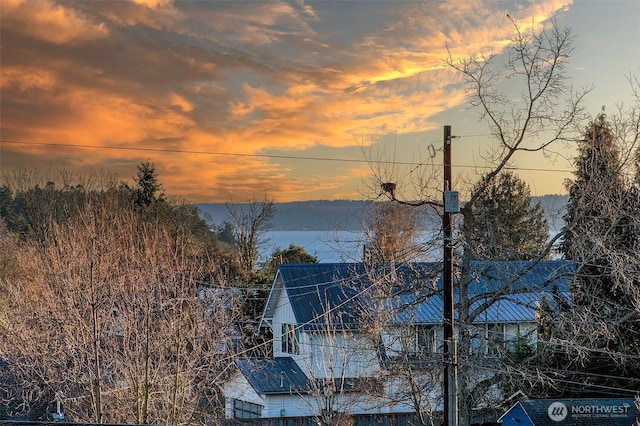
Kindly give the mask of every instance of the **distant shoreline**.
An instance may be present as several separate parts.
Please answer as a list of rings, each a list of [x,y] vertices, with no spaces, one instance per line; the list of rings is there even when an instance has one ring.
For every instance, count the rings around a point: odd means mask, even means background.
[[[306,201],[279,203],[274,203],[276,212],[270,229],[274,231],[362,231],[368,217],[372,201],[342,200],[331,201],[325,200],[317,200],[315,201]],[[543,196],[532,197],[532,203],[541,203],[551,231],[558,231],[562,226],[562,216],[568,197],[567,195],[547,195]],[[193,205],[198,208],[203,219],[213,226],[219,226],[230,219],[229,212],[225,203],[201,203]]]

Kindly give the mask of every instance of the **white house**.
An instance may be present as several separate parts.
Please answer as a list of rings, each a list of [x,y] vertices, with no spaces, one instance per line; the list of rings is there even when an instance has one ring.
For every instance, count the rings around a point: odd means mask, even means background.
[[[237,358],[235,373],[222,386],[226,401],[227,418],[319,417],[331,413],[363,414],[412,413],[426,409],[434,413],[441,410],[442,328],[443,307],[440,263],[370,265],[363,263],[338,263],[334,264],[285,264],[279,266],[261,321],[261,326],[270,328],[273,335],[273,358]],[[478,262],[473,264],[474,280],[468,285],[470,309],[485,304],[475,318],[472,351],[490,356],[496,346],[513,351],[518,340],[536,341],[536,310],[542,294],[554,287],[562,293],[568,292],[568,280],[573,264],[563,261],[546,261],[535,264],[523,262]],[[411,380],[420,380],[424,398],[418,402],[407,387]],[[497,291],[507,286],[508,292]]]

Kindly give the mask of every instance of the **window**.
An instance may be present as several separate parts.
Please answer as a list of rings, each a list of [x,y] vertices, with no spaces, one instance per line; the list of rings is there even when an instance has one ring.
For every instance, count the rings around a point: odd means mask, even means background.
[[[403,353],[411,353],[415,352],[415,339],[414,330],[411,328],[404,328],[400,330],[399,342],[400,344],[400,351]]]
[[[487,328],[488,353],[491,355],[496,355],[500,354],[504,352],[505,342],[504,326],[501,324],[489,324]]]
[[[530,353],[535,350],[537,338],[537,330],[535,325],[527,324],[507,324],[505,327],[505,342],[508,353],[515,354],[517,353],[522,354]]]
[[[417,346],[419,353],[426,354],[436,352],[437,349],[435,341],[436,340],[435,331],[433,327],[418,326],[416,331],[417,335]]]
[[[487,353],[487,348],[486,331],[485,327],[473,327],[470,335],[471,339],[471,343],[470,354],[481,354],[483,355]]]
[[[402,352],[414,355],[422,355],[432,353],[436,351],[435,334],[435,329],[430,326],[419,325],[409,328],[405,328],[400,331],[399,341],[400,345],[400,349]]]
[[[471,347],[470,353],[475,354],[494,356],[505,353],[506,343],[505,337],[506,329],[504,324],[490,323],[492,324],[485,324],[480,327],[474,327],[471,336]]]
[[[245,419],[254,418],[262,418],[262,406],[257,404],[252,403],[240,400],[234,399],[233,402],[233,418]]]
[[[282,324],[282,352],[287,353],[299,355],[300,353],[299,343],[300,341],[300,328],[290,324]]]

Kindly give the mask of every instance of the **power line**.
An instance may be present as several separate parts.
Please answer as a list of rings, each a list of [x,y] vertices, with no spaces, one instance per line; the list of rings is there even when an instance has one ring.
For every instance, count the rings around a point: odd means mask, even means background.
[[[234,153],[218,151],[192,150],[165,148],[131,147],[123,146],[60,143],[44,142],[4,139],[0,139],[0,142],[10,144],[40,146],[82,148],[145,152],[172,153],[194,154],[203,155],[254,158],[286,159],[291,160],[323,161],[336,162],[372,164],[402,165],[414,167],[409,173],[413,173],[417,168],[427,165],[427,161],[415,162],[401,161],[361,159],[332,157],[312,156],[301,156],[270,154],[242,153]],[[574,170],[566,169],[555,169],[533,168],[506,166],[505,170],[533,171],[542,172],[572,173]],[[454,164],[454,167],[472,169],[492,169],[492,166],[485,166],[458,164]]]
[[[0,139],[1,142],[15,144],[45,146],[83,148],[88,148],[110,150],[120,150],[149,152],[172,153],[180,153],[206,155],[233,156],[239,157],[285,159],[344,162],[365,163],[369,163],[373,162],[363,159],[356,159],[328,157],[280,155],[272,154],[257,154],[235,153],[215,151],[203,151],[163,148],[122,147],[107,145],[74,144],[41,142],[23,141]],[[373,161],[376,163],[387,164],[414,165],[417,163],[411,162],[381,161]]]

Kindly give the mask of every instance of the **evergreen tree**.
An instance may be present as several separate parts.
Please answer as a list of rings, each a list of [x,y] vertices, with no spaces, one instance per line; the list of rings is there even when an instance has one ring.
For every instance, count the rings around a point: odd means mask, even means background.
[[[552,339],[554,332],[561,340],[574,342],[576,347],[552,346],[554,352],[547,361],[558,368],[571,365],[573,370],[567,370],[563,380],[581,384],[577,387],[560,387],[560,393],[566,395],[600,396],[609,395],[617,389],[637,389],[640,384],[640,365],[637,356],[640,351],[640,271],[638,235],[640,215],[639,203],[634,202],[635,192],[625,178],[619,144],[606,117],[602,113],[589,125],[579,146],[574,181],[569,184],[570,196],[565,217],[564,239],[560,248],[566,258],[575,261],[575,276],[571,291],[573,304],[559,323],[556,319],[557,329],[547,331],[545,338]]]
[[[579,261],[590,257],[591,247],[586,244],[589,239],[598,238],[608,235],[604,242],[610,249],[622,230],[617,223],[621,207],[625,197],[626,187],[622,171],[620,152],[609,124],[603,113],[586,129],[585,136],[578,148],[578,157],[576,161],[575,181],[569,183],[569,200],[565,217],[564,239],[560,249],[566,258]]]
[[[515,174],[503,171],[499,174],[484,188],[480,191],[483,179],[474,187],[473,192],[479,192],[470,215],[465,213],[465,219],[462,230],[465,241],[465,248],[472,259],[481,260],[489,259],[496,260],[526,260],[538,257],[544,250],[548,237],[548,225],[542,208],[539,203],[532,206],[530,190],[527,184]]]
[[[635,225],[638,214],[632,201],[633,192],[627,183],[623,173],[619,147],[606,117],[602,114],[589,126],[579,148],[576,163],[576,178],[570,186],[570,196],[565,217],[564,239],[561,245],[561,251],[567,259],[575,260],[579,266],[574,297],[577,303],[592,303],[583,299],[601,298],[602,303],[614,301],[623,301],[632,293],[636,291],[637,277],[630,267],[637,256],[637,231]]]
[[[11,231],[23,234],[28,233],[28,224],[24,218],[19,215],[16,211],[14,200],[13,193],[9,187],[4,184],[0,189],[0,218],[3,218],[6,223],[6,227]]]
[[[165,199],[162,185],[158,178],[158,175],[154,165],[152,163],[146,162],[137,166],[137,187],[135,190],[135,204],[144,208],[148,207],[153,203],[157,201],[163,202]]]
[[[234,230],[233,224],[226,220],[220,225],[218,225],[215,231],[217,237],[220,242],[228,245],[229,247],[237,250],[237,243]]]

